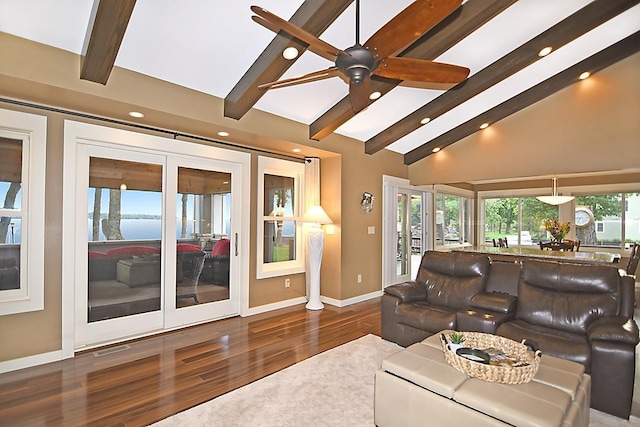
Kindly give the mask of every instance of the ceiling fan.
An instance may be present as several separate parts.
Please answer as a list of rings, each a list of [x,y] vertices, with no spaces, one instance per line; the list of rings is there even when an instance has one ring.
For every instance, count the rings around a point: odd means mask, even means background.
[[[465,67],[425,60],[395,56],[444,19],[461,5],[461,0],[416,0],[392,19],[368,39],[363,46],[359,42],[360,1],[356,0],[356,45],[343,50],[339,49],[325,42],[314,35],[258,6],[252,6],[251,10],[258,16],[252,16],[253,20],[268,29],[275,32],[284,31],[308,45],[311,51],[334,62],[334,66],[297,77],[261,84],[260,89],[273,89],[311,82],[333,77],[342,77],[349,85],[349,95],[352,107],[356,114],[369,105],[371,75],[392,79],[430,83],[458,83],[467,78],[470,70]]]

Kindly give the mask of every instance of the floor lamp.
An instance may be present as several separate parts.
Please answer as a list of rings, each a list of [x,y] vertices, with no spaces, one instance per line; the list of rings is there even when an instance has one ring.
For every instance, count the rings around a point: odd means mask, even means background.
[[[324,232],[321,226],[324,224],[331,224],[331,220],[321,206],[316,205],[309,208],[302,218],[302,222],[311,223],[307,231],[307,240],[309,263],[310,284],[309,291],[309,300],[305,307],[310,310],[320,310],[325,308],[320,299],[320,268],[322,259],[324,242]]]

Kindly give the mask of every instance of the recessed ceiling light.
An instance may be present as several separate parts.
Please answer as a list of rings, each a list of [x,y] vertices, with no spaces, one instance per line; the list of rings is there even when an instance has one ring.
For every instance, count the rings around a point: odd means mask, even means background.
[[[379,98],[380,98],[381,94],[382,93],[378,91],[374,91],[376,92],[371,93],[369,97],[370,100],[375,100]]]
[[[130,116],[136,118],[143,118],[144,116],[144,114],[140,112],[134,111],[132,111],[127,114]]]
[[[579,79],[581,80],[588,79],[586,78],[590,77],[590,73],[588,72],[584,72],[579,75]]]
[[[423,118],[420,122],[420,123],[424,125],[425,124],[429,123],[432,120],[428,117]]]
[[[296,153],[300,153],[302,150],[299,148],[295,148],[291,150],[293,151],[292,152]]]
[[[435,153],[439,152],[441,149],[440,147],[436,147],[432,149],[432,152]]]
[[[282,54],[284,58],[288,60],[292,60],[296,58],[298,56],[299,52],[297,48],[293,47],[286,47],[288,48],[284,49]]]
[[[538,55],[541,57],[548,56],[546,55],[550,54],[553,49],[552,47],[548,46],[546,47],[545,47],[539,51]]]
[[[218,136],[223,137],[228,137],[230,134],[228,132],[224,131],[221,131],[217,133]]]
[[[485,123],[487,122],[483,123],[480,125],[480,129],[487,129],[485,128],[489,127],[489,123]]]
[[[120,190],[125,191],[123,190],[127,190],[128,187],[127,186],[125,183],[122,183],[120,186]]]
[[[223,181],[223,185],[224,183],[225,185],[230,183],[228,182],[230,181]]]

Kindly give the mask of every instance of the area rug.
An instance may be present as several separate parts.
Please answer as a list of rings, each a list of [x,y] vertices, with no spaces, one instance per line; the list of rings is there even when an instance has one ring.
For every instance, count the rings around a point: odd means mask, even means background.
[[[319,426],[373,427],[374,375],[384,358],[403,349],[374,335],[368,335],[315,356],[205,403],[160,421],[153,425],[158,427],[179,426],[272,427],[312,427]],[[591,409],[590,427],[640,426],[640,419],[633,417],[630,422]],[[425,425],[430,425],[426,419]]]

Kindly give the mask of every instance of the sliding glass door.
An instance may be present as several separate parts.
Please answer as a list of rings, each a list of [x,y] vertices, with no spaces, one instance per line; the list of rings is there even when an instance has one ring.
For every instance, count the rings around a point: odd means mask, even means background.
[[[75,333],[75,348],[124,339],[175,327],[239,314],[239,281],[238,240],[240,221],[236,224],[233,218],[239,218],[242,165],[214,159],[130,149],[101,144],[85,143],[77,146],[76,195],[76,212],[79,219],[76,226]]]

